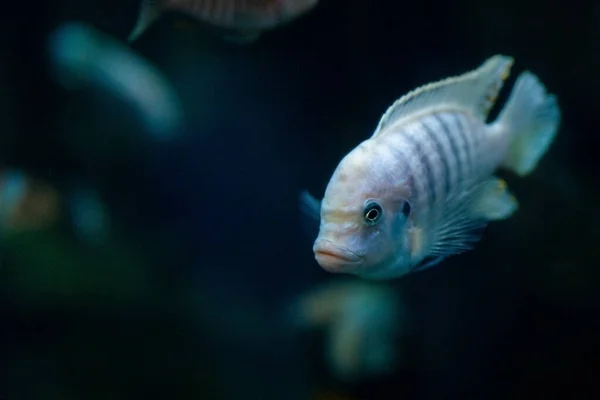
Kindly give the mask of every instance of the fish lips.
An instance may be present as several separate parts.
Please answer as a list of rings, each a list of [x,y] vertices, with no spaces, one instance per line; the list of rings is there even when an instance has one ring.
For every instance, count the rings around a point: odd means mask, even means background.
[[[348,249],[338,245],[331,241],[323,239],[318,239],[313,246],[313,250],[315,254],[315,258],[319,265],[326,271],[334,273],[351,273],[357,269],[363,263],[364,259],[363,257]]]

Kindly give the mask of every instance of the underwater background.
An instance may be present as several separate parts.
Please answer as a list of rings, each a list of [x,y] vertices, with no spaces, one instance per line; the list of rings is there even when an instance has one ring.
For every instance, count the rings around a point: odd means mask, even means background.
[[[600,395],[600,245],[598,162],[600,114],[600,5],[593,1],[401,2],[386,0],[323,0],[303,16],[263,33],[254,43],[225,41],[222,32],[183,12],[166,12],[135,41],[127,42],[141,4],[137,1],[135,0],[11,2],[0,17],[0,399],[347,399],[515,399],[554,396],[588,399]],[[311,249],[316,233],[301,214],[297,199],[304,189],[320,198],[340,158],[372,133],[385,109],[396,99],[417,86],[471,70],[496,53],[515,57],[512,74],[498,101],[502,105],[519,71],[532,70],[558,99],[563,117],[558,135],[534,172],[523,179],[503,170],[500,174],[519,200],[520,210],[508,220],[491,223],[474,250],[449,258],[436,267],[395,280],[376,282],[327,273],[317,265]],[[129,96],[123,88],[135,88],[141,99]]]

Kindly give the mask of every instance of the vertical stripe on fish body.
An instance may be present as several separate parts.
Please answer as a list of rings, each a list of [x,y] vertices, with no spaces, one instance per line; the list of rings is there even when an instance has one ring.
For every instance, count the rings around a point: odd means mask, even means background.
[[[480,239],[481,229],[489,221],[507,218],[518,209],[517,202],[502,180],[493,175],[496,169],[503,167],[521,176],[529,174],[545,153],[557,133],[561,115],[555,96],[548,94],[536,76],[526,71],[519,76],[508,100],[496,120],[488,124],[486,120],[513,63],[512,57],[495,55],[473,71],[423,86],[410,92],[395,102],[383,115],[373,135],[350,152],[339,164],[330,181],[323,200],[324,207],[306,193],[302,194],[303,209],[314,209],[308,215],[316,215],[315,209],[321,209],[321,228],[313,249],[320,265],[331,272],[344,272],[375,279],[387,279],[432,266],[448,256],[468,250]]]

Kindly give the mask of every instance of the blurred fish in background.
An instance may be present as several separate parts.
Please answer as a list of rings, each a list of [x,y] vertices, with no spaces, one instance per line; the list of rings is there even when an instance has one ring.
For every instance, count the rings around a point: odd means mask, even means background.
[[[0,232],[4,235],[26,231],[33,231],[49,227],[57,222],[61,214],[60,195],[56,189],[47,183],[31,178],[23,172],[15,170],[5,170],[0,173]]]
[[[0,231],[3,236],[36,231],[53,228],[62,220],[75,230],[78,236],[82,239],[82,243],[93,244],[100,244],[108,235],[109,215],[97,191],[89,188],[75,187],[70,190],[61,190],[49,183],[39,179],[34,178],[22,171],[14,170],[5,170],[0,173]]]
[[[161,71],[129,47],[86,23],[80,22],[68,22],[59,27],[49,38],[49,52],[56,79],[71,91],[83,86],[104,90],[126,101],[132,108],[137,110],[148,132],[152,133],[156,140],[171,140],[177,133],[183,118],[179,97]]]
[[[101,348],[131,331],[131,326],[118,321],[131,313],[131,320],[151,329],[152,334],[132,347],[153,357],[173,358],[180,369],[177,380],[183,383],[181,393],[195,385],[202,398],[282,398],[282,394],[292,390],[285,398],[302,400],[307,389],[300,372],[301,362],[288,363],[288,359],[297,360],[289,333],[270,321],[269,313],[261,309],[261,303],[243,291],[231,291],[232,282],[219,282],[214,279],[214,270],[229,270],[235,282],[235,269],[228,259],[220,264],[218,250],[197,258],[197,235],[188,235],[170,215],[185,215],[187,229],[198,227],[196,214],[186,214],[186,204],[215,190],[215,186],[201,184],[213,175],[218,183],[223,177],[212,168],[198,168],[198,155],[216,155],[209,149],[203,153],[203,141],[216,131],[209,121],[198,118],[202,129],[197,131],[187,126],[182,130],[195,133],[191,138],[176,136],[185,116],[178,111],[179,99],[163,73],[126,44],[87,23],[65,22],[52,31],[48,39],[51,75],[65,92],[55,137],[67,154],[66,161],[77,167],[50,174],[59,188],[71,195],[62,199],[69,222],[30,236],[22,235],[4,243],[9,251],[4,292],[13,303],[28,306],[40,313],[64,312],[79,328],[58,335],[79,338],[91,334],[94,325],[104,323],[109,331],[96,347]],[[165,333],[173,329],[186,338],[175,352],[160,346],[167,336],[155,333],[155,324],[161,324]],[[59,388],[52,390],[76,393],[60,368],[53,379]],[[135,360],[133,369],[142,376],[157,373],[164,364],[160,361],[141,368]],[[219,115],[219,107],[194,102],[192,109]],[[209,378],[191,378],[193,374],[201,374],[208,363],[214,372],[204,373],[207,377],[217,374],[222,377],[207,385]],[[106,382],[105,393],[118,385],[120,371]],[[189,242],[194,244],[195,253],[176,253]],[[140,128],[123,118],[132,114],[142,121]],[[199,204],[197,214],[207,227],[204,208]],[[214,87],[225,93],[230,89],[217,80]],[[16,349],[9,359],[13,364],[22,357]],[[171,208],[165,204],[165,193],[177,204]],[[251,262],[252,270],[264,275],[259,264]],[[249,113],[240,117],[252,122],[258,119]],[[98,311],[88,317],[79,315],[93,308]],[[96,350],[88,349],[91,361],[97,358]],[[172,173],[175,166],[188,164],[194,168],[182,168]],[[185,297],[187,284],[195,296]],[[235,106],[236,96],[229,96],[230,107]],[[123,142],[130,142],[129,150],[122,152]],[[190,192],[189,182],[202,190]],[[218,350],[192,351],[207,346]],[[235,169],[237,164],[234,157],[230,165]],[[172,160],[168,163],[152,162],[158,160]],[[83,246],[82,242],[101,246]],[[170,378],[165,387],[173,387]],[[228,383],[232,376],[236,385]]]
[[[190,15],[197,19],[220,29],[222,37],[228,41],[246,44],[254,42],[265,31],[286,23],[302,15],[318,4],[318,0],[246,0],[242,1],[236,0],[142,0],[139,18],[129,38],[129,42],[135,40],[155,22],[164,11],[179,11]]]

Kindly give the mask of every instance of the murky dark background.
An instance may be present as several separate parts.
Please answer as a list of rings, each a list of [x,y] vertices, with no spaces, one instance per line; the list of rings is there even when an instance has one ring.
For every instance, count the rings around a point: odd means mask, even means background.
[[[2,234],[0,280],[0,395],[7,399],[391,399],[521,399],[553,395],[584,399],[598,395],[600,333],[598,288],[600,284],[598,157],[600,116],[600,7],[594,1],[414,2],[351,0],[323,0],[314,10],[290,24],[265,34],[257,43],[241,46],[224,42],[214,32],[182,14],[169,13],[130,46],[165,73],[180,97],[187,118],[177,137],[163,142],[153,140],[126,103],[102,91],[68,90],[58,84],[49,71],[47,36],[63,22],[82,20],[124,43],[136,19],[137,1],[55,1],[12,3],[0,16],[0,168],[20,170],[53,186],[60,194],[83,182],[100,192],[111,217],[111,237],[100,247],[82,243],[66,217],[48,228]],[[320,270],[311,251],[315,232],[307,232],[298,209],[298,195],[303,188],[320,197],[336,164],[344,154],[371,134],[384,110],[399,96],[419,85],[471,70],[496,53],[511,55],[516,61],[501,104],[519,72],[529,68],[558,98],[564,118],[557,138],[533,174],[523,180],[502,171],[521,208],[511,219],[491,224],[476,249],[416,275],[387,283],[400,293],[411,315],[411,334],[403,339],[400,367],[390,375],[347,382],[335,378],[327,366],[322,333],[299,331],[286,317],[295,298],[317,286],[340,278]]]

